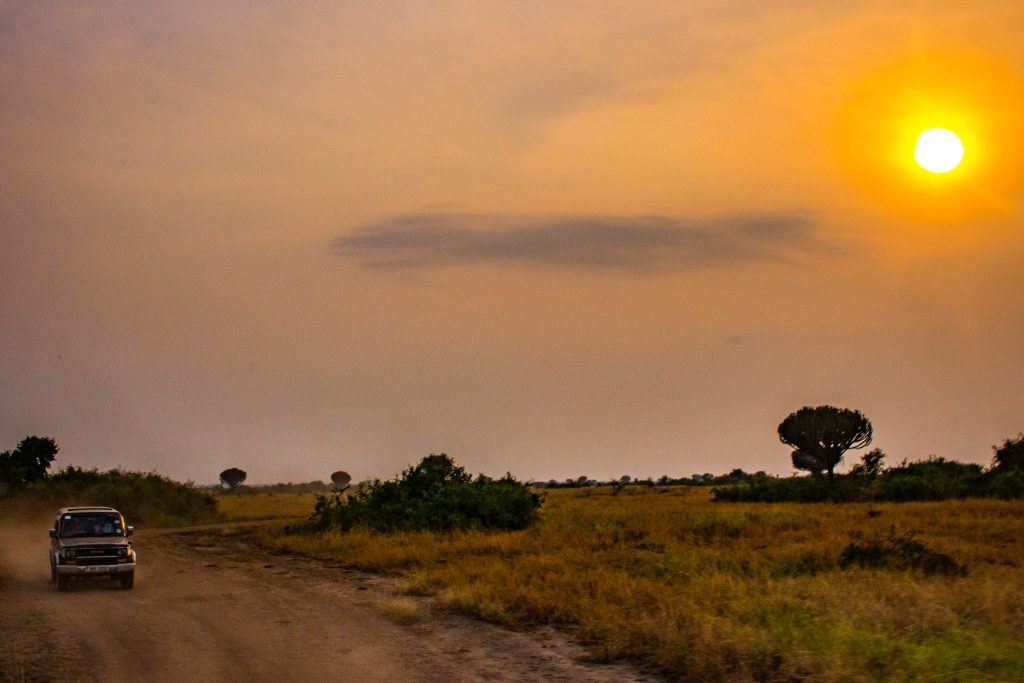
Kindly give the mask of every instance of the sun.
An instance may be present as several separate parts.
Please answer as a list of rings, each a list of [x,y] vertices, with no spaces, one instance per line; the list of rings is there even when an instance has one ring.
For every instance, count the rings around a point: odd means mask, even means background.
[[[959,137],[952,131],[942,128],[929,128],[920,133],[917,139],[914,151],[914,158],[918,165],[927,171],[936,174],[943,174],[954,170],[961,162],[964,156],[964,147]]]

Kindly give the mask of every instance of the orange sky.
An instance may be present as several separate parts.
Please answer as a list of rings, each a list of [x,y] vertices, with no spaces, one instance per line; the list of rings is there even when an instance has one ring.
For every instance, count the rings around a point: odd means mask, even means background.
[[[801,406],[826,403],[863,410],[891,463],[937,455],[987,464],[991,446],[1024,430],[1024,270],[1024,140],[1017,125],[1024,119],[1024,6],[1014,1],[883,3],[757,2],[547,3],[235,3],[208,1],[164,3],[0,3],[0,429],[0,450],[29,434],[50,435],[63,446],[57,464],[142,469],[207,483],[229,465],[246,469],[252,483],[322,479],[341,467],[357,478],[391,476],[429,452],[446,451],[473,471],[538,478],[686,475],[743,468],[788,474],[788,451],[774,436],[777,423]],[[957,128],[968,150],[962,167],[944,178],[913,167],[913,135],[932,124]]]

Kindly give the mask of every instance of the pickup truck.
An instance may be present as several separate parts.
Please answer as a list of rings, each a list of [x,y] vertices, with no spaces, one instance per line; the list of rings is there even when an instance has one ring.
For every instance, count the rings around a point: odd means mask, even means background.
[[[49,557],[52,581],[60,591],[67,590],[73,579],[104,576],[119,580],[123,589],[133,588],[136,563],[136,554],[132,546],[133,527],[125,525],[123,515],[112,507],[67,507],[59,510],[49,531],[50,539]]]

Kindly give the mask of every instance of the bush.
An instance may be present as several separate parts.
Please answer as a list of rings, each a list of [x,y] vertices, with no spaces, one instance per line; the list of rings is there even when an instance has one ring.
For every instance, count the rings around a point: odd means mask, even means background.
[[[840,554],[839,565],[841,569],[847,569],[855,565],[862,568],[913,570],[921,570],[926,575],[966,576],[966,568],[947,554],[934,552],[909,532],[897,536],[894,526],[886,537],[850,543]]]
[[[961,463],[940,458],[931,458],[927,460],[902,465],[886,471],[878,484],[877,499],[897,502],[939,500],[987,495],[984,485],[983,470],[979,465]]]
[[[1024,498],[1024,470],[1017,470],[1013,471],[990,473],[987,480],[986,486],[990,496],[1006,499],[1017,499]]]
[[[897,536],[894,526],[887,537],[849,543],[840,554],[839,563],[840,568],[846,569],[854,565],[866,568],[891,568],[906,569],[912,566],[915,559],[931,552],[927,546],[918,540],[910,532]]]
[[[862,491],[860,479],[843,476],[838,476],[832,481],[820,476],[803,476],[799,477],[777,478],[767,477],[752,481],[745,485],[717,487],[712,490],[713,500],[717,502],[796,502],[807,503],[830,502],[851,502],[860,500]]]
[[[744,485],[719,487],[713,490],[713,500],[717,502],[886,502],[932,501],[971,497],[996,497],[1008,499],[1024,498],[1024,470],[983,470],[982,466],[933,457],[922,461],[908,463],[886,470],[857,466],[847,475],[837,475],[832,483],[821,476],[755,479]]]
[[[404,471],[400,479],[374,482],[369,486],[350,495],[318,496],[313,512],[303,530],[349,529],[358,525],[381,531],[413,530],[494,529],[523,529],[536,519],[542,499],[509,474],[499,480],[480,475],[474,479],[445,454],[427,456],[419,464]]]
[[[14,495],[3,500],[5,507],[27,513],[52,512],[58,508],[73,505],[98,505],[115,507],[126,515],[132,524],[148,524],[154,526],[169,526],[213,521],[220,519],[215,498],[209,494],[195,489],[190,483],[182,484],[155,473],[144,473],[115,470],[105,472],[69,467],[43,479],[33,482]]]

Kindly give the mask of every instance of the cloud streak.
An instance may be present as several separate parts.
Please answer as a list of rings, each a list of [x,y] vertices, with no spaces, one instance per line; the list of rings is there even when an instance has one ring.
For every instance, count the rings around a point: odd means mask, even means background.
[[[523,217],[496,215],[436,213],[404,215],[356,228],[351,234],[332,240],[331,249],[375,269],[428,269],[453,266],[488,264],[521,265],[585,271],[669,272],[753,261],[792,261],[803,255],[832,251],[836,248],[823,240],[811,215],[803,210],[696,219],[657,216]]]

